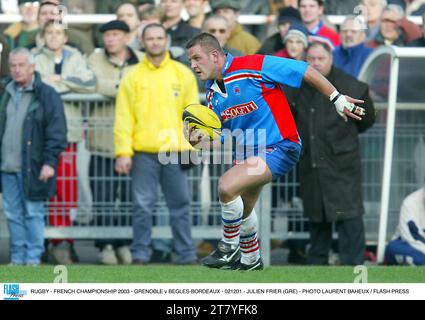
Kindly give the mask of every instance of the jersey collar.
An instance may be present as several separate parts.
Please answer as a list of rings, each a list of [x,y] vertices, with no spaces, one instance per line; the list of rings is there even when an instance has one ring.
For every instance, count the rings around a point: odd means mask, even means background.
[[[223,78],[233,61],[234,57],[229,53],[227,53],[226,58],[226,59],[222,68],[222,72]],[[218,92],[222,94],[221,90],[219,89],[217,84],[216,84],[215,80],[207,80],[205,86],[206,90],[212,90]]]

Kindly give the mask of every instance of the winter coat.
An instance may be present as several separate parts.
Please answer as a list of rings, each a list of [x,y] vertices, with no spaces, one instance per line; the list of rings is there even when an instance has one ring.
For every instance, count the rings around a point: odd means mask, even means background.
[[[65,45],[63,52],[63,62],[61,74],[62,81],[52,83],[47,80],[49,76],[55,74],[55,65],[53,52],[45,47],[35,55],[36,69],[40,73],[43,80],[54,88],[59,94],[74,93],[94,93],[96,88],[96,78],[93,72],[88,68],[87,63],[83,56],[77,49]],[[82,111],[80,106],[72,103],[66,103],[65,108],[68,130],[68,141],[71,143],[77,143],[83,139],[83,134]]]
[[[42,82],[39,74],[36,71],[34,85],[34,96],[29,106],[23,128],[22,155],[22,172],[24,184],[25,199],[33,201],[43,201],[54,196],[56,189],[56,174],[59,155],[66,148],[67,144],[66,136],[67,130],[63,106],[62,102],[58,93],[51,87]],[[6,125],[7,117],[6,109],[11,95],[5,90],[0,99],[0,151]],[[38,179],[43,165],[49,165],[55,169],[55,176],[50,178],[46,183]],[[0,163],[1,161],[1,152],[0,154]]]
[[[143,59],[144,53],[128,48],[128,56],[126,62],[120,66],[110,57],[104,49],[97,49],[88,57],[88,64],[90,68],[95,74],[97,78],[97,85],[96,92],[108,97],[113,98],[111,102],[104,104],[97,105],[90,109],[89,128],[87,136],[88,142],[88,148],[92,154],[114,158],[114,147],[112,142],[114,138],[113,133],[115,106],[115,100],[121,80],[125,75]]]
[[[303,143],[303,147],[299,165],[301,192],[304,208],[304,213],[314,222],[330,222],[358,217],[364,214],[364,210],[362,198],[360,153],[358,134],[364,131],[373,125],[375,118],[375,110],[368,92],[368,86],[333,66],[327,79],[337,87],[338,91],[351,97],[366,100],[363,106],[366,110],[366,114],[360,122],[350,119],[346,123],[338,114],[333,103],[325,96],[311,86],[304,82],[300,89],[285,89]]]

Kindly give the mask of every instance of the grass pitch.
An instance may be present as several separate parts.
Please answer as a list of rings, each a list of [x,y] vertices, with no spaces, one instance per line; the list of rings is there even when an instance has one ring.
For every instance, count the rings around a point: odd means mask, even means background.
[[[211,269],[201,266],[152,265],[142,266],[117,266],[79,265],[67,266],[69,283],[352,283],[357,276],[352,267],[272,266],[262,271],[247,272]],[[368,283],[425,283],[425,268],[417,267],[404,267],[370,266],[368,270]],[[38,267],[0,266],[0,283],[52,283],[58,275],[54,273],[54,265],[43,265]]]

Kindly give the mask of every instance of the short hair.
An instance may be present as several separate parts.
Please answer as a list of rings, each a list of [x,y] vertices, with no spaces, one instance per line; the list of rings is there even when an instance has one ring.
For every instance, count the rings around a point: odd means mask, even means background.
[[[318,4],[320,6],[324,6],[324,2],[326,1],[323,0],[315,0]],[[298,6],[300,6],[300,3],[301,5],[302,0],[298,0]]]
[[[142,20],[150,18],[157,18],[161,21],[163,20],[164,14],[163,10],[159,7],[154,5],[150,5],[150,3],[144,10],[139,13],[139,17],[141,21]]]
[[[387,5],[387,1],[385,0],[381,0],[381,2],[382,6],[386,6]],[[365,0],[361,0],[361,3],[364,4]]]
[[[139,19],[138,10],[137,6],[133,3],[129,1],[125,1],[120,3],[116,6],[116,7],[114,12],[117,13],[117,12],[121,7],[125,5],[129,5],[133,7],[135,11],[135,12]]]
[[[213,15],[208,16],[204,21],[202,25],[202,31],[207,31],[207,24],[212,20],[221,20],[225,22],[227,27],[229,26],[229,21],[223,16],[215,14],[211,14]]]
[[[222,55],[226,55],[225,54],[217,39],[212,35],[204,32],[204,33],[199,34],[191,39],[186,45],[186,49],[189,49],[197,45],[199,45],[203,48],[205,48],[209,50],[209,51],[216,50]]]
[[[328,54],[332,55],[332,49],[326,42],[316,41],[318,42],[314,42],[310,43],[306,50],[307,53],[310,49],[317,47],[320,47],[324,49]]]
[[[405,12],[403,8],[399,5],[395,4],[388,4],[390,5],[385,6],[383,10],[381,15],[386,12],[390,11],[394,11],[398,13],[401,19],[405,17]]]
[[[356,27],[358,27],[358,31],[362,31],[365,32],[365,30],[363,28],[362,22],[363,21],[359,20],[359,16],[352,15],[348,15],[344,20],[341,25],[340,28],[341,31],[342,29],[342,28],[345,23],[349,21],[353,21],[356,22]],[[366,24],[366,21],[365,22]]]
[[[157,23],[153,23],[146,25],[143,30],[141,36],[141,37],[143,40],[147,31],[148,30],[152,28],[159,28],[163,30],[167,37],[167,31],[165,27],[161,24]]]
[[[49,20],[44,26],[41,32],[41,33],[43,37],[45,33],[47,29],[47,28],[53,25],[54,26],[58,25],[63,27],[63,29],[64,33],[67,37],[68,35],[67,31],[65,27],[61,22],[60,20]]]
[[[34,56],[28,48],[23,47],[19,47],[10,51],[9,56],[9,61],[11,57],[18,54],[22,54],[26,56],[28,56],[27,57],[29,64],[34,65],[35,63],[35,58]]]

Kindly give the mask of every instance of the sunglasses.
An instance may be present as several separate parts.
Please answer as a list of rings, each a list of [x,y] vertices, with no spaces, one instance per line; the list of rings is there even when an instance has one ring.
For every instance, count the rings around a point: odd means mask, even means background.
[[[209,29],[208,32],[212,34],[214,33],[218,33],[222,34],[226,33],[226,29]]]

